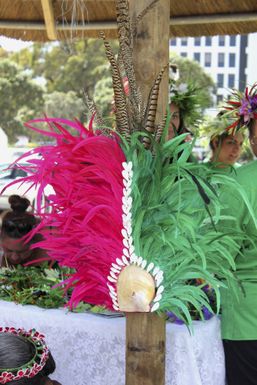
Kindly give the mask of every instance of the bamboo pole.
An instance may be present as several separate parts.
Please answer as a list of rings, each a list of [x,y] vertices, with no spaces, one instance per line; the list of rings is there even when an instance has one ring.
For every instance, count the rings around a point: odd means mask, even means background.
[[[201,26],[207,24],[213,24],[217,25],[227,23],[238,23],[257,22],[257,15],[256,11],[251,13],[223,14],[215,15],[175,16],[171,17],[169,23],[172,26],[188,26],[197,25]],[[10,30],[23,30],[42,31],[46,30],[46,26],[44,22],[40,21],[10,20],[0,20],[0,28]],[[95,31],[95,37],[99,37],[99,31],[117,31],[117,24],[115,20],[109,21],[104,20],[102,21],[90,21],[90,23],[86,23],[78,22],[76,25],[76,31],[81,31],[85,32],[90,31]],[[74,30],[74,25],[70,24],[59,24],[54,27],[58,32]]]
[[[45,23],[46,30],[49,40],[57,40],[57,35],[55,25],[55,19],[54,15],[53,6],[52,0],[41,0],[41,4],[42,6]]]

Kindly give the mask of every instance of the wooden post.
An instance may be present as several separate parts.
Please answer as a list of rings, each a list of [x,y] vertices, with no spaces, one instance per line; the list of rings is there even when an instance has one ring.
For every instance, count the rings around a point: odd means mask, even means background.
[[[160,0],[153,2],[153,0],[130,0],[129,3],[131,20],[135,22],[137,16],[145,9],[153,3],[154,5],[137,25],[137,33],[134,39],[133,54],[133,59],[137,83],[140,89],[143,100],[147,100],[148,95],[156,77],[160,71],[169,61],[169,32],[170,10],[170,0]],[[126,318],[126,385],[165,385],[165,320],[152,313],[127,313]],[[157,118],[157,123],[159,123],[164,115],[168,104],[168,67],[161,84],[159,98]]]
[[[143,18],[137,24],[137,33],[134,39],[133,52],[133,59],[137,83],[141,92],[143,100],[146,100],[156,77],[164,66],[169,63],[169,35],[170,13],[170,0],[156,0],[156,3],[152,0],[130,0],[129,4],[131,19],[135,22],[137,16],[152,3],[155,3]],[[158,104],[157,122],[162,119],[163,115],[165,114],[168,103],[168,67],[161,82]]]
[[[153,313],[126,313],[126,385],[165,385],[165,320]]]

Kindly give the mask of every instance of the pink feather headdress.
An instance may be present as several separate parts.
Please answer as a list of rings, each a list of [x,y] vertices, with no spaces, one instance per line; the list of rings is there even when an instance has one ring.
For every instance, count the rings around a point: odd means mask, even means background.
[[[167,67],[160,69],[150,90],[147,100],[143,101],[136,79],[133,63],[133,31],[129,16],[128,2],[116,1],[120,53],[118,62],[108,42],[102,33],[107,58],[111,67],[115,104],[115,133],[107,129],[93,101],[91,108],[101,129],[93,131],[92,119],[87,130],[80,122],[53,118],[39,119],[29,122],[26,126],[55,141],[55,145],[46,145],[31,151],[28,169],[30,175],[22,180],[38,190],[38,211],[41,216],[41,222],[26,238],[30,240],[37,231],[43,235],[43,240],[32,246],[43,248],[53,260],[72,269],[71,275],[65,280],[66,288],[73,288],[69,303],[72,308],[82,301],[104,306],[117,311],[170,311],[190,324],[191,318],[188,308],[189,303],[201,313],[202,306],[209,306],[207,297],[200,286],[187,284],[191,279],[202,278],[212,285],[218,298],[221,282],[216,278],[230,279],[231,272],[223,267],[225,258],[227,266],[234,264],[226,251],[232,241],[223,234],[215,235],[212,242],[204,232],[206,210],[211,215],[208,205],[214,205],[213,212],[219,213],[215,208],[217,197],[207,180],[206,184],[202,175],[197,178],[194,174],[194,165],[186,163],[192,151],[191,144],[184,142],[185,136],[181,135],[168,142],[164,141],[169,123],[164,116],[160,122],[156,118],[160,84]],[[41,209],[40,203],[49,186],[52,191],[47,198],[46,208]],[[211,272],[207,268],[207,260],[218,251],[216,266],[210,260]],[[48,123],[48,132],[37,127],[42,123]],[[126,73],[126,83],[122,82]],[[76,135],[69,133],[75,130]],[[193,191],[197,191],[193,199]]]
[[[144,270],[142,279],[150,279],[151,293],[147,306],[143,294],[135,297],[131,312],[136,309],[150,311],[149,303],[156,298],[151,307],[152,312],[159,306],[157,300],[161,298],[162,288],[161,283],[163,275],[159,268],[150,276],[149,271],[156,267],[153,263],[149,264],[135,255],[132,237],[132,200],[131,196],[132,170],[132,163],[127,161],[121,146],[120,139],[114,132],[108,136],[102,135],[100,131],[92,132],[92,119],[87,130],[81,123],[60,119],[36,119],[26,125],[30,128],[50,137],[55,137],[56,145],[41,146],[29,154],[40,155],[40,159],[29,160],[28,170],[31,174],[34,165],[35,172],[22,180],[34,186],[40,186],[38,193],[38,203],[42,200],[43,193],[47,186],[51,186],[54,193],[48,196],[48,202],[51,213],[47,215],[41,214],[42,220],[39,226],[31,232],[30,238],[39,230],[45,239],[35,245],[47,250],[49,257],[57,261],[60,265],[74,269],[74,273],[66,281],[66,288],[73,288],[70,305],[75,307],[83,299],[92,304],[102,305],[111,309],[120,310],[122,300],[118,303],[117,285],[118,275],[123,271],[137,268],[136,275],[140,274],[140,270]],[[47,131],[37,128],[36,124],[45,122],[51,129]],[[74,136],[69,133],[68,128],[76,130],[78,135]],[[155,287],[160,289],[155,292]]]

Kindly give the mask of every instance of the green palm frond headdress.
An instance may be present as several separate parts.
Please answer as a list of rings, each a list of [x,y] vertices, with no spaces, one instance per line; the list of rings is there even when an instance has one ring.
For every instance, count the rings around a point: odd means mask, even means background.
[[[218,116],[213,117],[209,117],[205,118],[205,119],[199,127],[199,130],[201,134],[201,136],[207,137],[210,141],[216,137],[218,137],[222,135],[230,135],[230,132],[226,129],[235,121],[229,116],[228,116],[221,114],[216,115]]]
[[[117,8],[118,31],[121,50],[118,63],[110,46],[103,36],[107,56],[111,65],[115,101],[116,131],[92,130],[93,118],[87,129],[82,123],[53,118],[35,120],[28,126],[57,140],[55,146],[44,146],[32,152],[41,154],[42,159],[34,161],[33,176],[26,177],[35,185],[40,185],[38,203],[45,186],[51,185],[56,193],[49,196],[50,211],[43,215],[43,220],[36,231],[41,231],[45,239],[37,245],[47,250],[50,258],[74,270],[65,283],[67,287],[73,289],[70,305],[75,307],[81,301],[103,306],[118,311],[170,311],[189,324],[192,319],[187,307],[192,306],[201,313],[202,305],[209,307],[207,298],[202,288],[188,283],[195,278],[202,278],[214,288],[219,306],[219,287],[224,285],[223,280],[233,281],[231,270],[235,268],[234,262],[228,250],[236,247],[229,235],[216,231],[215,224],[219,220],[221,207],[216,190],[211,183],[211,170],[188,163],[193,144],[183,142],[186,135],[181,135],[167,142],[164,137],[168,124],[164,119],[159,125],[155,122],[160,82],[166,67],[161,69],[155,80],[146,103],[143,103],[136,83],[132,57],[132,32],[129,17],[128,2],[119,0],[116,4]],[[175,99],[183,111],[192,113],[196,104],[187,101],[197,99],[190,85],[183,93],[175,92]],[[215,176],[215,186],[236,183],[225,176]],[[124,71],[128,80],[129,94],[125,92],[122,79]],[[48,125],[49,131],[40,130],[35,126],[44,120]],[[69,126],[79,134],[74,136],[63,126]]]
[[[200,122],[202,117],[201,108],[199,102],[199,98],[201,97],[199,93],[199,88],[191,83],[182,83],[178,84],[177,82],[170,78],[169,85],[169,104],[173,103],[179,107],[180,114],[184,121],[185,125],[190,128],[196,127]]]

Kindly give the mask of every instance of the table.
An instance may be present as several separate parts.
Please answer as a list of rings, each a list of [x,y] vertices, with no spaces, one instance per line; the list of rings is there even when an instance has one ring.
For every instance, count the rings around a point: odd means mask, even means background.
[[[23,327],[27,329],[34,327],[46,335],[46,341],[55,359],[57,368],[52,377],[65,385],[125,385],[125,317],[111,318],[85,313],[70,313],[63,309],[41,309],[35,306],[28,305],[24,306],[15,304],[10,302],[0,301],[0,326],[6,326]],[[167,342],[166,347],[166,385],[225,385],[224,362],[223,350],[220,335],[220,320],[214,316],[211,320],[203,322],[199,321],[194,321],[194,334],[190,335],[188,329],[184,326],[168,323],[166,327]]]

